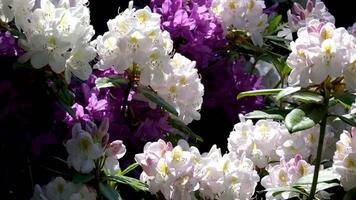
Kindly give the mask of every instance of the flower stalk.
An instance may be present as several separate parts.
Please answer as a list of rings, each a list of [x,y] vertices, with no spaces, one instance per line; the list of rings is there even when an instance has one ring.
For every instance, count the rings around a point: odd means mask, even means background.
[[[329,99],[328,92],[326,92],[325,99],[325,106],[326,112],[325,112],[321,122],[320,125],[320,132],[318,144],[316,161],[315,162],[315,167],[314,171],[312,184],[308,199],[309,200],[313,200],[316,192],[318,182],[318,178],[320,169],[322,154],[324,142],[325,133],[327,121],[328,114],[327,110],[328,110]]]

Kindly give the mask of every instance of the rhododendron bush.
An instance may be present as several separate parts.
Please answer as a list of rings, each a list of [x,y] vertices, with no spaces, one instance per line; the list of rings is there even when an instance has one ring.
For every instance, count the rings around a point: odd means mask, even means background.
[[[3,62],[0,68],[0,147],[6,156],[2,157],[0,172],[7,186],[2,184],[6,199],[57,200],[99,200],[140,199],[195,200],[209,199],[232,200],[259,199],[356,199],[356,23],[346,27],[336,27],[334,17],[321,0],[290,4],[289,0],[271,4],[262,0],[152,0],[146,3],[130,1],[108,20],[104,31],[96,31],[88,0],[0,0],[0,55]],[[12,183],[21,184],[22,179],[31,181],[26,187],[18,186],[13,189]],[[25,161],[13,162],[15,157]],[[24,163],[20,167],[11,163]]]

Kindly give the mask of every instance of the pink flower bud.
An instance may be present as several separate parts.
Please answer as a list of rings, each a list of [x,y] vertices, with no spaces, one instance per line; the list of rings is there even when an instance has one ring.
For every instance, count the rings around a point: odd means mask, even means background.
[[[114,141],[113,141],[107,149],[106,151],[106,155],[110,157],[111,156],[116,156],[117,159],[119,159],[123,157],[126,152],[126,148],[122,141],[120,140],[116,140]]]
[[[295,14],[300,15],[302,14],[300,13],[304,13],[304,9],[300,4],[296,3],[294,3],[292,9]]]
[[[314,8],[313,2],[310,0],[308,0],[306,5],[306,9],[308,12],[308,13],[312,12],[312,11]]]

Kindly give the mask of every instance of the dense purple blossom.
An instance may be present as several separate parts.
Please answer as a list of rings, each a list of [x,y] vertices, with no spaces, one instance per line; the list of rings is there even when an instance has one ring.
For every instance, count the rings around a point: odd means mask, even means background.
[[[22,50],[18,45],[15,38],[12,36],[10,32],[6,31],[7,32],[0,32],[0,56],[17,56],[21,55],[23,51]]]
[[[91,76],[87,82],[78,82],[71,85],[73,90],[76,95],[75,103],[72,107],[75,114],[75,119],[67,113],[64,121],[70,126],[79,121],[82,122],[86,122],[91,121],[99,123],[103,118],[109,118],[110,124],[110,138],[113,140],[120,139],[126,142],[126,143],[137,144],[137,148],[140,148],[139,143],[159,139],[157,138],[162,138],[164,134],[170,131],[170,128],[167,123],[168,115],[159,109],[151,109],[147,103],[133,98],[135,94],[132,90],[129,94],[127,104],[128,108],[125,116],[122,110],[125,106],[125,91],[128,88],[110,88],[98,89],[95,85],[95,81],[98,77],[116,75],[120,75],[111,69],[104,71],[95,71]]]
[[[216,107],[220,106],[223,107],[228,116],[231,121],[235,122],[238,118],[238,113],[246,113],[254,110],[259,108],[263,106],[263,97],[250,97],[239,100],[236,100],[236,97],[239,93],[244,91],[255,90],[263,88],[261,82],[261,78],[257,76],[244,71],[243,67],[245,63],[242,61],[236,61],[232,63],[227,61],[222,60],[211,67],[208,75],[204,76],[203,82],[206,88],[205,97],[203,107]]]
[[[223,30],[217,19],[209,10],[211,6],[211,0],[194,0],[190,1],[178,0],[152,0],[151,3],[154,12],[161,14],[161,27],[169,32],[174,42],[176,49],[181,53],[193,60],[197,61],[197,67],[200,69],[207,67],[209,63],[218,59],[216,51],[224,46],[225,42],[223,34]]]

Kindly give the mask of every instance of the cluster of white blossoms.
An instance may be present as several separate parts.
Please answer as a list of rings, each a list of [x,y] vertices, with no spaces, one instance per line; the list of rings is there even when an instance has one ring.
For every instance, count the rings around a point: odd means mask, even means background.
[[[328,10],[323,2],[319,0],[316,0],[315,4],[315,6],[311,0],[306,1],[306,7],[305,9],[299,4],[295,2],[292,8],[292,11],[290,10],[287,11],[288,21],[289,28],[290,28],[292,32],[296,32],[299,28],[304,27],[308,24],[308,22],[314,19],[317,19],[322,22],[329,22],[334,24],[335,22],[335,18],[328,11]]]
[[[96,200],[97,195],[95,189],[90,188],[85,185],[79,184],[75,184],[71,182],[65,180],[61,177],[56,177],[56,178],[44,186],[35,185],[34,192],[34,196],[30,199],[33,200]]]
[[[84,4],[88,1],[80,0],[76,1],[64,0],[42,0],[35,4],[35,0],[14,0],[12,8],[16,26],[23,32],[26,38],[19,40],[20,45],[26,52],[20,59],[21,62],[25,62],[30,59],[33,67],[38,69],[49,65],[52,70],[56,73],[60,73],[64,72],[66,81],[70,82],[72,74],[83,80],[87,80],[92,72],[89,62],[95,58],[96,54],[95,48],[89,43],[94,34],[94,30],[90,23],[89,9]]]
[[[131,7],[134,5],[130,2],[128,9],[121,13],[115,18],[108,21],[108,25],[109,31],[98,37],[95,42],[97,50],[100,60],[96,67],[100,69],[106,69],[113,66],[117,71],[121,72],[132,69],[139,69],[140,73],[140,83],[144,85],[151,86],[157,93],[174,106],[178,112],[180,119],[187,124],[193,120],[200,120],[200,115],[198,111],[201,107],[204,90],[194,62],[177,53],[171,58],[173,43],[168,32],[160,30],[160,15],[152,12],[149,7],[137,10]]]
[[[265,168],[269,163],[277,161],[281,159],[288,160],[299,154],[304,158],[313,161],[316,157],[317,147],[319,135],[319,127],[318,125],[306,130],[290,134],[284,125],[270,120],[260,120],[254,125],[251,120],[246,120],[240,115],[240,122],[236,124],[228,139],[228,147],[229,151],[238,155],[239,156],[246,155],[247,158],[251,159],[258,168]],[[323,155],[326,160],[327,156],[332,154],[334,147],[334,135],[328,126],[324,140],[325,145],[323,147],[325,152]]]
[[[205,199],[216,199],[247,200],[252,198],[256,186],[260,179],[257,173],[254,169],[254,163],[243,155],[239,157],[232,153],[229,153],[222,155],[221,150],[216,147],[214,144],[208,153],[203,153],[196,165],[196,175],[199,179],[200,187],[199,189],[201,197]]]
[[[263,33],[267,25],[267,15],[263,13],[263,9],[265,8],[265,4],[263,0],[213,0],[212,5],[212,10],[216,16],[220,19],[222,25],[226,33],[231,26],[237,29],[247,31],[253,42],[256,45],[263,46]]]
[[[292,85],[298,85],[305,87],[315,84],[320,84],[329,76],[333,80],[344,75],[344,81],[347,88],[351,91],[355,91],[356,85],[356,38],[347,32],[346,28],[337,28],[331,23],[326,23],[315,20],[308,21],[307,27],[303,27],[298,30],[298,39],[290,44],[292,51],[287,60],[288,65],[293,69],[289,77],[289,83]]]
[[[311,165],[304,160],[303,160],[301,155],[297,154],[293,159],[287,160],[281,159],[279,164],[267,167],[267,170],[269,174],[261,179],[261,185],[267,189],[272,188],[285,187],[290,186],[297,182],[301,177],[305,176],[314,172],[314,166]],[[297,197],[299,195],[296,193],[287,191],[275,196],[271,195],[275,192],[270,191],[266,193],[266,199],[289,199],[293,197]]]
[[[347,191],[355,187],[356,187],[356,181],[355,183],[356,175],[356,127],[353,127],[350,134],[350,132],[345,130],[340,136],[340,140],[336,143],[336,150],[333,159],[333,168],[336,174],[338,174],[341,184],[345,191]]]
[[[172,68],[172,72],[166,75],[163,80],[159,79],[154,79],[151,83],[151,87],[156,90],[158,94],[169,102],[174,106],[179,114],[179,119],[181,119],[184,123],[188,124],[193,120],[200,120],[200,114],[198,111],[201,107],[203,101],[204,87],[201,82],[197,69],[195,68],[196,62],[192,61],[178,53],[177,52],[170,61],[170,65]]]
[[[105,161],[103,170],[108,174],[112,175],[116,175],[120,169],[119,161],[118,160],[123,157],[126,152],[126,148],[124,144],[120,140],[116,140],[107,145],[109,137],[108,132],[108,121],[106,118],[102,123],[98,129],[95,125],[96,124],[88,123],[87,124],[86,130],[83,130],[80,123],[74,124],[72,131],[72,138],[66,142],[65,146],[69,155],[67,162],[69,166],[74,168],[77,171],[83,173],[88,173],[92,171],[95,167],[102,167],[94,165],[96,160],[105,158]]]
[[[186,141],[180,140],[174,149],[171,143],[166,143],[162,140],[158,140],[157,142],[147,143],[144,148],[144,152],[135,156],[135,160],[140,164],[143,169],[140,179],[149,185],[151,193],[154,194],[161,192],[166,199],[178,200],[179,199],[195,199],[195,194],[199,194],[200,197],[211,199],[250,199],[254,193],[255,188],[259,180],[259,176],[255,170],[252,161],[244,157],[237,157],[232,154],[228,154],[222,155],[220,149],[217,149],[215,145],[211,148],[210,152],[201,155],[198,149],[194,147],[190,147]]]

